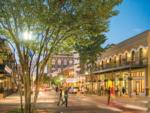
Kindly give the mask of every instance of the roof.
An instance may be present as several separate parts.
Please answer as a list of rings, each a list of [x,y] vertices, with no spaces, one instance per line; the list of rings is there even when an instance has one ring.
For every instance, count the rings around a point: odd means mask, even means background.
[[[148,39],[150,40],[150,30],[146,31],[137,35],[126,40],[121,42],[110,48],[106,50],[101,54],[101,58],[103,58],[116,55],[120,53],[121,51],[121,53],[127,51],[129,51],[134,48],[136,49],[137,48],[140,46],[144,46],[144,47],[148,46],[147,38]]]

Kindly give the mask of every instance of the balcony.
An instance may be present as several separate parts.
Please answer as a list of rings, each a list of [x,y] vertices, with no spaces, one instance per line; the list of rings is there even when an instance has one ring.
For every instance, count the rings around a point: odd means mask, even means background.
[[[113,71],[117,70],[115,71],[125,69],[137,68],[146,67],[147,65],[148,59],[146,58],[142,58],[144,59],[131,61],[122,60],[120,64],[118,63],[112,63],[114,62],[106,64],[105,64],[102,66],[97,67],[95,70],[95,72],[104,72]]]

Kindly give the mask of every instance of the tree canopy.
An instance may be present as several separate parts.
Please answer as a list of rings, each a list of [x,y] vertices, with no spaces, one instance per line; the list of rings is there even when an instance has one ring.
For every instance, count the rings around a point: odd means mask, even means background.
[[[13,43],[16,49],[16,53],[18,57],[22,72],[21,76],[22,78],[25,89],[25,113],[31,112],[31,80],[33,72],[33,68],[36,73],[36,82],[35,82],[37,86],[36,91],[36,97],[38,94],[38,84],[44,72],[45,67],[52,54],[54,54],[59,51],[63,50],[69,46],[88,44],[85,42],[92,43],[97,47],[100,43],[96,43],[96,41],[103,42],[100,37],[103,37],[104,32],[108,31],[108,24],[110,17],[111,17],[117,14],[117,11],[113,8],[121,2],[121,0],[0,0],[0,34],[5,36],[9,40]],[[85,46],[84,50],[88,49],[90,53],[93,51],[93,46]],[[31,40],[24,40],[29,39]]]

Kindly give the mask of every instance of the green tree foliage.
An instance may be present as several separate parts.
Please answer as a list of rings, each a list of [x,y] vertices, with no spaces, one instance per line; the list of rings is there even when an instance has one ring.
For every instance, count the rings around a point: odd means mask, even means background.
[[[31,113],[35,108],[35,104],[33,104],[31,104],[31,79],[34,70],[36,73],[36,79],[35,84],[36,88],[35,93],[34,103],[36,102],[38,96],[39,88],[40,81],[43,75],[45,67],[52,54],[65,49],[70,45],[72,45],[68,43],[77,43],[82,39],[87,41],[89,37],[94,37],[103,36],[100,34],[107,31],[109,18],[117,13],[114,9],[115,6],[119,4],[122,0],[0,0],[0,33],[10,39],[12,43],[14,43],[21,68],[22,72],[20,76],[22,79],[22,83],[24,87],[25,96],[24,113]],[[32,38],[29,40],[23,40],[25,30],[27,32],[32,32],[32,37],[25,35],[26,39],[28,37]],[[88,49],[92,49],[91,47]]]
[[[104,35],[101,35],[97,36],[90,36],[84,40],[85,41],[85,44],[80,43],[76,43],[75,47],[76,51],[78,51],[80,55],[80,63],[81,71],[82,73],[86,71],[90,70],[91,67],[94,68],[96,67],[96,61],[98,57],[99,54],[100,56],[100,53],[105,49],[102,46],[102,45],[106,40],[105,36]],[[84,41],[83,40],[81,41],[82,42]]]

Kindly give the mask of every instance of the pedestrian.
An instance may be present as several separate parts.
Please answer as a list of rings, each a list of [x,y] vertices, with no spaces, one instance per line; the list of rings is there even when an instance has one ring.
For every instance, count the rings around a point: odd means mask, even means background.
[[[59,96],[59,90],[58,86],[56,86],[55,91],[57,96]]]
[[[126,92],[126,90],[124,86],[122,89],[123,96]]]
[[[101,86],[99,92],[101,97],[103,94],[104,90],[103,86]]]
[[[63,89],[61,87],[59,90],[59,99],[57,104],[59,107],[60,103],[63,103]]]
[[[119,89],[117,85],[115,88],[115,95],[118,96]]]
[[[68,88],[66,88],[64,92],[64,100],[62,104],[63,105],[64,103],[67,108],[68,106]]]
[[[56,93],[57,93],[59,89],[57,85],[55,89]]]
[[[109,106],[111,95],[111,88],[109,87],[107,91],[108,99],[108,103],[107,103]]]

